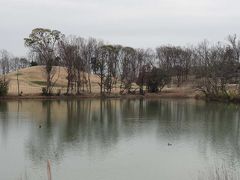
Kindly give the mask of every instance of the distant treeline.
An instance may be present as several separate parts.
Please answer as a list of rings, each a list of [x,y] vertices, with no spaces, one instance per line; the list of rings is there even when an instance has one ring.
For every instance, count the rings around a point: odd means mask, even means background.
[[[1,51],[0,49],[0,71],[2,75],[5,75],[12,71],[16,71],[19,68],[24,68],[30,66],[30,63],[27,58],[23,57],[16,57],[11,54],[11,53],[6,50],[2,49]]]
[[[84,91],[92,93],[90,75],[94,74],[98,76],[100,80],[99,85],[101,94],[110,94],[114,88],[119,87],[119,93],[137,93],[144,94],[146,91],[151,92],[158,92],[166,85],[174,80],[175,84],[179,87],[185,82],[191,80],[192,84],[197,89],[203,92],[208,98],[229,98],[240,96],[240,41],[236,35],[229,36],[226,43],[209,44],[206,40],[195,46],[185,47],[169,45],[165,45],[152,49],[142,49],[109,44],[94,38],[85,38],[74,36],[65,36],[60,31],[41,28],[35,28],[28,37],[24,39],[26,48],[27,46],[31,53],[31,61],[21,57],[16,60],[12,59],[12,67],[10,68],[9,58],[6,52],[2,50],[0,58],[2,73],[6,74],[10,69],[15,69],[28,66],[30,61],[32,65],[44,65],[44,72],[47,84],[43,94],[51,94],[54,83],[54,77],[56,73],[56,66],[65,66],[67,74],[67,94],[75,93],[80,94]]]

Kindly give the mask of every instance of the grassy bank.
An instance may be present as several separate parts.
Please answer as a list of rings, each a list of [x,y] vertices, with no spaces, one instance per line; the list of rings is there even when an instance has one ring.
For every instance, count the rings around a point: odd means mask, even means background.
[[[105,95],[103,96],[99,94],[93,94],[75,95],[59,95],[45,96],[38,94],[40,95],[34,94],[36,95],[22,95],[24,96],[11,95],[0,97],[0,100],[6,100],[25,99],[75,99],[94,98],[133,98],[131,99],[138,98],[195,98],[194,96],[190,96],[186,94],[170,93],[162,93],[158,94],[152,93],[151,94],[139,95],[121,95],[117,94]]]
[[[99,77],[95,75],[91,75],[90,79],[91,79],[92,92],[91,94],[83,92],[81,95],[68,95],[70,96],[63,95],[66,93],[67,81],[66,77],[67,77],[66,69],[63,67],[57,67],[57,70],[54,81],[55,81],[55,85],[53,89],[53,94],[57,94],[57,92],[62,92],[58,95],[48,96],[41,96],[42,91],[42,87],[46,87],[46,81],[43,75],[43,66],[35,66],[19,70],[19,72],[12,72],[5,76],[9,81],[9,90],[8,95],[4,97],[0,97],[0,99],[59,99],[82,98],[98,98],[102,97],[109,98],[194,98],[200,95],[196,92],[192,85],[192,83],[190,82],[184,84],[180,87],[176,87],[176,85],[172,85],[167,87],[164,87],[160,93],[147,93],[143,96],[138,93],[130,95],[129,94],[121,95],[119,94],[120,90],[120,84],[114,87],[111,95],[107,95],[101,96],[100,91],[99,83],[100,81]],[[17,91],[18,93],[17,84],[17,75],[18,73],[19,85],[19,89],[21,93],[21,96],[18,96]],[[133,88],[138,89],[137,84]]]

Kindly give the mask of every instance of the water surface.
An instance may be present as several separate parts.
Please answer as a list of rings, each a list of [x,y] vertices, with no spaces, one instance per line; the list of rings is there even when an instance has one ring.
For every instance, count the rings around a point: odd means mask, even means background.
[[[38,100],[4,101],[0,102],[0,179],[7,180],[29,179],[34,180],[47,180],[47,159],[51,162],[53,180],[154,180],[158,179],[169,180],[188,180],[197,179],[205,173],[214,168],[223,167],[230,172],[236,172],[240,167],[240,141],[239,137],[240,123],[240,107],[232,104],[212,103],[206,103],[202,101],[169,99],[163,100],[153,100],[115,99],[109,100],[88,99],[80,100],[59,101],[55,100]]]

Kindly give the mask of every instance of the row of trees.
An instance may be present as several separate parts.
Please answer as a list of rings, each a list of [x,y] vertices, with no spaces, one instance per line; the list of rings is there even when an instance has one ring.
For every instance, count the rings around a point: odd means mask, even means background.
[[[0,80],[0,96],[3,96],[7,94],[8,92],[8,85],[9,83],[5,76],[7,74],[13,71],[17,71],[16,78],[17,76],[17,80],[18,94],[20,94],[19,83],[19,78],[18,80],[19,75],[18,70],[22,68],[28,67],[30,64],[28,60],[26,58],[22,57],[16,57],[14,56],[6,50],[2,49],[4,50],[0,50],[0,71],[2,75],[2,77]]]
[[[86,39],[74,36],[66,37],[58,31],[49,29],[37,28],[32,31],[28,38],[25,38],[25,45],[30,48],[31,52],[35,53],[38,63],[44,65],[47,85],[46,88],[46,93],[50,95],[54,84],[53,80],[56,73],[56,66],[59,65],[66,67],[67,77],[67,94],[72,93],[75,88],[78,95],[85,90],[90,93],[92,92],[91,81],[91,74],[94,74],[98,76],[100,81],[99,84],[101,95],[106,93],[110,94],[114,88],[120,88],[120,93],[133,93],[137,91],[132,89],[133,85],[136,84],[140,87],[140,93],[143,94],[143,89],[146,85],[149,91],[156,91],[169,82],[169,76],[165,74],[168,72],[162,69],[164,68],[155,66],[155,52],[150,49],[136,49],[129,47],[124,47],[120,45],[112,45],[106,44],[102,41],[97,40],[93,38]],[[152,74],[159,74],[156,77]]]
[[[239,98],[240,92],[240,41],[238,40],[236,35],[228,37],[228,44],[223,44],[219,43],[211,47],[208,42],[205,41],[199,45],[195,52],[194,57],[194,69],[196,76],[198,89],[202,91],[207,97],[213,98],[217,98],[221,97],[227,99],[231,98],[233,96],[238,96]]]
[[[219,99],[220,98],[229,99],[235,96],[239,97],[240,93],[240,41],[235,34],[231,36],[228,36],[226,43],[217,43],[212,45],[206,40],[194,47],[188,48],[168,46],[161,47],[156,49],[157,57],[159,61],[159,66],[164,68],[169,73],[170,77],[174,76],[177,80],[177,86],[179,86],[190,77],[192,79],[192,83],[197,89],[204,93],[207,97]]]
[[[38,28],[32,31],[28,38],[25,38],[25,44],[36,55],[39,64],[44,64],[47,84],[47,93],[51,93],[51,90],[54,85],[53,78],[56,71],[55,66],[60,65],[66,67],[67,75],[67,94],[71,93],[75,88],[78,94],[85,90],[91,93],[91,74],[97,75],[100,80],[99,85],[101,94],[106,93],[111,93],[114,88],[120,87],[120,93],[134,93],[133,85],[138,85],[139,93],[144,94],[144,86],[150,92],[156,92],[160,90],[167,84],[174,81],[178,87],[190,78],[195,82],[196,87],[208,96],[229,96],[229,84],[234,84],[238,87],[240,83],[239,80],[239,69],[240,43],[236,35],[228,37],[228,43],[219,43],[212,45],[205,41],[194,47],[165,46],[157,47],[156,50],[148,49],[136,49],[119,45],[110,45],[93,38],[85,39],[80,37],[72,36],[66,37],[60,31]]]
[[[17,69],[19,69],[27,67],[30,65],[29,60],[28,62],[27,58],[21,57],[16,57],[11,54],[11,53],[6,50],[2,49],[1,51],[0,49],[0,70],[2,75],[6,75],[8,73],[12,71],[17,71]]]
[[[73,36],[66,37],[60,31],[41,28],[33,29],[29,37],[24,39],[26,46],[30,49],[32,57],[37,64],[43,65],[47,84],[45,90],[45,94],[51,94],[53,88],[56,82],[54,79],[57,71],[57,66],[64,66],[67,73],[67,95],[75,92],[79,94],[84,91],[92,93],[92,84],[91,75],[94,74],[99,77],[100,94],[111,93],[115,89],[119,89],[120,93],[137,93],[144,94],[145,90],[152,92],[159,92],[165,85],[174,83],[179,87],[185,82],[190,82],[199,90],[209,97],[216,97],[223,96],[229,98],[233,92],[240,95],[240,82],[239,78],[240,66],[240,42],[236,35],[229,36],[226,43],[209,44],[206,40],[196,46],[187,47],[173,46],[170,45],[157,47],[155,50],[151,49],[143,49],[107,44],[102,41],[93,38],[85,39],[81,37]],[[19,67],[25,67],[27,63],[27,59],[11,58],[10,54],[3,50],[0,54],[0,63],[2,74],[5,74],[12,70],[16,70]]]

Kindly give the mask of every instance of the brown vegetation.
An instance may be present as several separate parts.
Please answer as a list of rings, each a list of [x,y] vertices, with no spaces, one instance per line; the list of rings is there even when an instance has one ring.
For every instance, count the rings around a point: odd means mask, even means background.
[[[42,73],[43,67],[44,66],[35,66],[27,68],[21,69],[18,71],[19,75],[19,79],[20,91],[22,91],[23,95],[40,95],[42,92],[42,87],[44,87],[46,82]],[[56,85],[53,89],[54,92],[57,92],[57,90],[61,90],[63,94],[64,93],[66,92],[67,82],[67,78],[66,80],[67,74],[66,69],[63,67],[55,67],[57,70],[56,76],[54,77],[56,81]],[[15,71],[6,75],[6,77],[9,81],[9,95],[17,95],[17,72]],[[94,75],[91,75],[91,80],[93,88],[93,92],[97,93],[98,91],[99,93],[98,81],[98,77]]]
[[[41,89],[45,86],[45,82],[44,78],[42,74],[42,66],[34,66],[28,68],[20,69],[18,73],[19,73],[19,84],[20,92],[22,92],[22,97],[27,96],[35,96],[35,98],[43,98],[39,97],[42,93]],[[145,94],[146,97],[195,97],[196,93],[191,85],[184,84],[184,87],[176,87],[175,85],[171,87],[165,87],[160,94],[148,93]],[[67,89],[67,73],[66,68],[62,67],[55,67],[59,70],[56,77],[56,82],[55,86],[53,90],[57,93],[60,89],[62,94],[66,93]],[[9,96],[17,96],[17,72],[15,71],[6,75],[6,78],[9,79]],[[100,89],[98,84],[100,80],[98,76],[92,74],[90,77],[92,89],[92,93],[90,94],[86,92],[84,97],[99,97]],[[113,88],[113,97],[116,97],[120,90],[120,83],[118,83],[116,87],[117,88]],[[132,86],[137,88],[137,85]],[[125,98],[127,95],[125,93]]]

